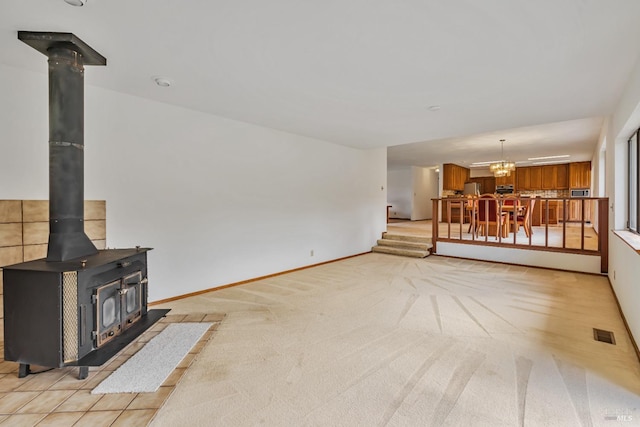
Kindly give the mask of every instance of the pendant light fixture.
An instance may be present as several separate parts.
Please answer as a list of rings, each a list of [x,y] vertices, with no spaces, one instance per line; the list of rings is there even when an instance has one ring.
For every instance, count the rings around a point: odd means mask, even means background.
[[[515,163],[506,161],[504,157],[504,144],[505,140],[501,138],[501,160],[498,162],[490,164],[489,169],[493,173],[495,177],[501,177],[510,176],[512,171],[515,171]]]

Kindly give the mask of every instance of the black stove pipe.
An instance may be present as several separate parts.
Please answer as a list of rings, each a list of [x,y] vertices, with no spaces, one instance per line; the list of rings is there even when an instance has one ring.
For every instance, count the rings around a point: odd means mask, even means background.
[[[84,231],[84,64],[93,65],[105,65],[107,60],[71,33],[48,33],[19,31],[18,38],[49,57],[49,216],[50,228],[47,261],[65,261],[98,253],[96,248]]]
[[[97,253],[97,250],[84,231],[84,217],[83,213],[84,197],[84,73],[83,58],[79,53],[68,46],[53,47],[48,50],[49,57],[49,190],[50,232],[48,246],[47,261],[63,261]]]

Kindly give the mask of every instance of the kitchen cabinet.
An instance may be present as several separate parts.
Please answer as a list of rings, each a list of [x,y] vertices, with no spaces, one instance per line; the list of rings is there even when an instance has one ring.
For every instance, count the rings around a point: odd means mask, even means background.
[[[507,177],[483,177],[469,178],[469,169],[452,164],[444,164],[444,170],[443,185],[445,190],[463,191],[464,182],[478,182],[482,184],[481,193],[494,192],[497,185],[513,185],[516,191],[563,190],[578,188],[591,188],[591,161],[561,164],[519,167]]]
[[[443,189],[453,191],[463,191],[465,182],[469,182],[470,171],[469,169],[453,164],[443,164]]]
[[[452,190],[454,185],[453,166],[454,165],[448,164],[444,164],[443,167],[442,175],[443,189],[446,190]]]
[[[569,188],[568,176],[569,172],[569,168],[568,164],[560,164],[558,165],[549,165],[539,166],[521,167],[517,168],[517,183],[516,187],[517,191],[553,190],[561,190]]]
[[[532,226],[540,226],[542,221],[541,206],[541,201],[537,200],[534,205],[534,207],[531,213],[531,216]]]
[[[558,202],[554,200],[544,201],[540,204],[541,206],[541,223],[543,224],[547,223],[551,225],[558,224]]]
[[[591,187],[591,164],[590,160],[585,162],[574,162],[569,164],[569,188],[574,189],[587,189]]]
[[[558,172],[556,165],[546,165],[542,167],[542,189],[547,190],[555,189],[557,184]]]
[[[582,211],[583,213],[582,205],[583,207],[582,200],[577,199],[573,200],[569,200],[569,204],[568,221],[577,222],[582,221]],[[584,202],[584,222],[591,222],[592,201],[586,200]]]
[[[558,164],[560,165],[555,165],[557,172],[556,186],[555,189],[560,189],[564,190],[569,189],[569,164]]]
[[[442,205],[442,222],[448,222],[449,218],[449,209],[451,213],[451,217],[450,222],[454,224],[460,222],[461,208],[461,201],[449,201],[444,198]]]
[[[516,189],[518,192],[524,190],[530,190],[530,169],[527,167],[516,168],[516,174],[517,178]]]
[[[568,164],[561,164],[559,165],[546,165],[542,166],[542,178],[541,189],[546,190],[551,190],[568,189]]]
[[[546,214],[546,206],[549,205],[549,214],[548,221],[549,225],[554,225],[562,223],[566,219],[567,222],[578,222],[582,221],[582,205],[581,200],[569,200],[566,205],[566,211],[562,200],[537,201],[532,212],[532,226],[540,226],[545,224]],[[590,222],[593,209],[591,201],[585,200],[584,218],[585,222]]]
[[[515,189],[516,179],[516,175],[515,171],[510,174],[512,175],[501,177],[497,177],[495,178],[495,182],[496,186],[501,185],[513,185]]]
[[[531,167],[523,167],[517,168],[517,182],[515,187],[517,191],[538,190],[542,190],[542,175],[543,171],[541,166],[533,166]]]
[[[470,175],[470,170],[467,168],[461,167],[457,167],[456,172],[456,177],[457,189],[461,191],[464,190],[464,184],[469,181]]]
[[[557,202],[557,214],[558,222],[564,222],[568,220],[568,218],[565,218],[565,205],[564,201],[560,200],[558,201]],[[569,207],[568,202],[566,206],[568,213]]]
[[[529,190],[542,190],[542,166],[533,166],[529,167],[530,173],[530,185]]]
[[[496,178],[492,176],[488,177],[484,177],[481,190],[483,194],[490,193],[494,193],[496,189]]]
[[[548,225],[554,225],[558,224],[562,217],[562,202],[554,200],[544,201],[539,200],[535,203],[532,215],[532,226],[540,226],[545,224],[547,219],[547,204],[548,206]]]

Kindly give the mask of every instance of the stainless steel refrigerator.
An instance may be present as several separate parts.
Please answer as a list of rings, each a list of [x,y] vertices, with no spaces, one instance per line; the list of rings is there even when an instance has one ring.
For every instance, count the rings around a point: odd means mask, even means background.
[[[481,188],[480,183],[474,182],[468,182],[464,184],[463,196],[464,195],[480,195],[482,189]]]

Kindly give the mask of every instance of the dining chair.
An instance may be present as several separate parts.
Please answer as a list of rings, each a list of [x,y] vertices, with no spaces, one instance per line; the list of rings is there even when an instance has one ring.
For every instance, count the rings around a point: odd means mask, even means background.
[[[523,214],[516,217],[516,221],[517,225],[522,225],[525,231],[525,236],[529,237],[533,234],[532,225],[532,214],[536,201],[536,195],[530,197],[526,204]]]
[[[519,225],[517,221],[517,217],[521,212],[521,202],[519,196],[509,195],[504,196],[502,203],[503,210],[506,211],[510,227],[517,233]]]
[[[466,204],[465,209],[465,221],[469,222],[469,227],[467,233],[471,234],[475,232],[477,225],[477,201],[476,197],[472,195],[468,195]]]
[[[508,225],[506,213],[500,212],[498,200],[494,194],[482,194],[477,201],[477,213],[476,236],[481,233],[483,235],[488,235],[489,231],[489,226],[495,226],[495,237],[498,238],[502,230],[502,237],[508,237],[507,229]]]

